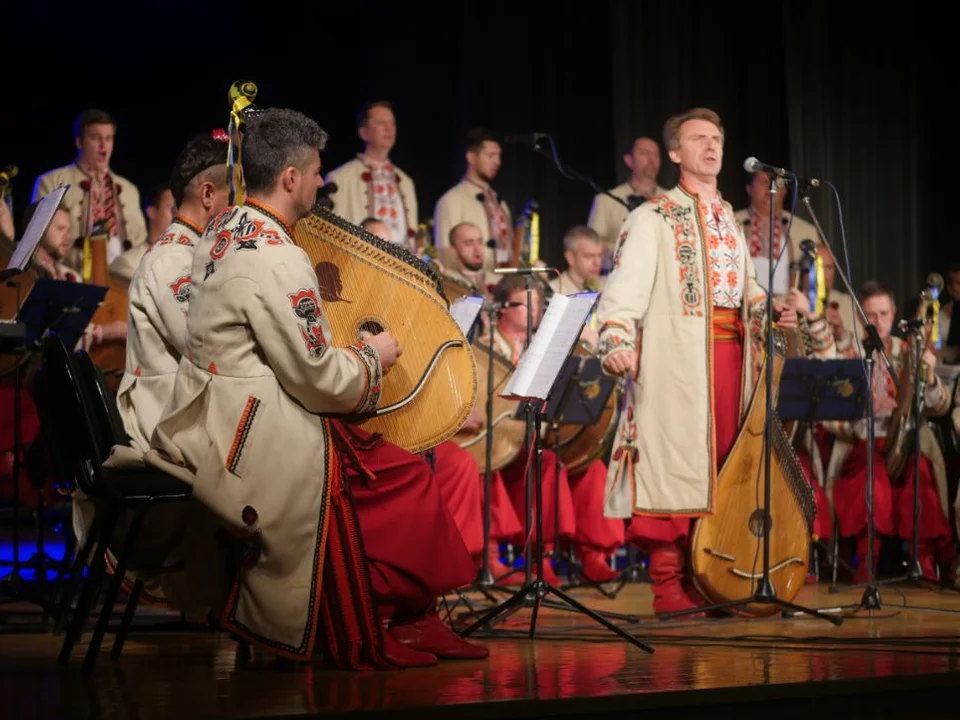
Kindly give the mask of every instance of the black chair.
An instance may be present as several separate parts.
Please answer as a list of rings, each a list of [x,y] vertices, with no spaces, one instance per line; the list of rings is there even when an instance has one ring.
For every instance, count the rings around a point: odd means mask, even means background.
[[[56,398],[56,412],[44,413],[49,418],[51,443],[65,467],[72,468],[78,488],[97,503],[94,525],[75,559],[70,579],[71,588],[65,594],[63,602],[68,606],[79,582],[84,564],[91,559],[87,580],[82,585],[76,608],[71,617],[59,658],[60,665],[68,662],[73,648],[83,631],[105,575],[107,550],[122,513],[134,512],[129,527],[116,555],[116,564],[81,671],[84,675],[92,671],[129,564],[131,550],[137,541],[146,515],[158,503],[192,501],[192,488],[177,478],[158,471],[119,472],[106,470],[103,466],[105,443],[117,439],[122,427],[118,429],[109,417],[119,419],[112,397],[102,381],[102,375],[79,369],[90,359],[72,355],[56,336],[47,336],[43,346],[44,374],[48,398]],[[133,617],[142,583],[138,580],[132,592],[111,654],[114,659],[119,657],[126,634]]]

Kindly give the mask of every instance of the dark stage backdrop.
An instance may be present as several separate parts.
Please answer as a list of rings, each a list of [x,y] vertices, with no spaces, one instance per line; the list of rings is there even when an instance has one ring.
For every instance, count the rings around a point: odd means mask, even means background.
[[[554,138],[562,161],[608,188],[625,178],[620,154],[635,134],[659,136],[666,116],[691,106],[707,105],[720,111],[728,131],[721,191],[738,208],[746,202],[743,160],[748,155],[834,181],[841,194],[856,282],[875,276],[894,285],[900,295],[914,293],[925,273],[958,256],[946,217],[957,190],[953,174],[931,155],[950,129],[932,108],[946,69],[940,69],[939,33],[902,14],[886,19],[871,5],[742,2],[719,7],[689,0],[661,3],[637,0],[485,2],[232,3],[175,0],[88,4],[34,0],[5,7],[5,22],[19,49],[6,69],[0,161],[20,166],[14,196],[20,216],[37,174],[73,160],[72,120],[83,107],[99,106],[113,113],[119,124],[113,168],[145,189],[167,177],[178,150],[195,133],[227,125],[227,88],[237,79],[251,79],[260,86],[259,104],[298,108],[315,118],[332,136],[323,167],[339,165],[360,149],[354,113],[364,101],[386,98],[395,102],[399,128],[394,160],[415,178],[421,219],[429,217],[438,198],[463,172],[462,136],[470,126],[487,125],[504,134],[546,132]],[[587,186],[561,177],[549,160],[525,145],[504,147],[504,164],[496,186],[516,214],[530,198],[540,205],[543,254],[551,263],[562,263],[558,240],[566,228],[585,221],[593,193]],[[831,238],[839,241],[835,216],[821,191],[814,204]],[[675,171],[664,154],[663,183],[675,181]]]

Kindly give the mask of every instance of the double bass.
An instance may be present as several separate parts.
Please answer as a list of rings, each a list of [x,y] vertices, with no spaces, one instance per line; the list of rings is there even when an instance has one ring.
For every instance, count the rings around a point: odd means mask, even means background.
[[[128,281],[110,272],[107,261],[107,247],[109,235],[104,226],[98,224],[93,230],[90,237],[91,271],[89,283],[108,288],[107,292],[97,311],[92,317],[91,322],[98,325],[104,325],[116,322],[128,323],[129,287]],[[92,345],[88,352],[94,363],[99,367],[112,390],[117,391],[125,368],[126,360],[126,335],[125,337],[101,341]]]

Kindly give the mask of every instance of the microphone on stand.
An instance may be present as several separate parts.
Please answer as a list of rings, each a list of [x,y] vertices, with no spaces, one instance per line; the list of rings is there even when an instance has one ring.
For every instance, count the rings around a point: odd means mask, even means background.
[[[794,173],[786,169],[767,164],[760,161],[755,157],[751,156],[746,159],[743,164],[744,170],[750,173],[760,172],[761,171],[780,177],[795,177]]]

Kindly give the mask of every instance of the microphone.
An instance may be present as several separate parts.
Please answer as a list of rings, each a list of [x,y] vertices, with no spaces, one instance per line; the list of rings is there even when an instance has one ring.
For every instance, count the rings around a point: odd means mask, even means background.
[[[809,190],[810,188],[819,187],[822,182],[817,178],[796,177],[798,187],[802,190]]]
[[[545,273],[554,272],[555,268],[543,267],[518,267],[516,268],[496,268],[493,272],[497,274],[522,274]]]
[[[816,249],[816,246],[813,240],[809,239],[803,239],[799,244],[800,249],[803,253],[808,254],[815,253]]]
[[[325,183],[324,186],[319,189],[317,193],[318,197],[325,197],[329,195],[334,194],[338,191],[338,187],[337,182],[332,182]]]
[[[548,135],[545,133],[530,133],[528,134],[519,134],[509,135],[503,138],[503,143],[528,143],[535,144]]]
[[[755,157],[751,156],[746,159],[743,164],[744,170],[750,173],[761,171],[780,177],[795,176],[791,171],[764,163],[760,161]]]

